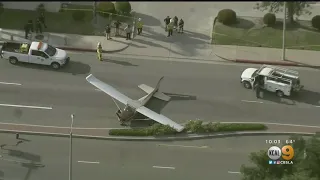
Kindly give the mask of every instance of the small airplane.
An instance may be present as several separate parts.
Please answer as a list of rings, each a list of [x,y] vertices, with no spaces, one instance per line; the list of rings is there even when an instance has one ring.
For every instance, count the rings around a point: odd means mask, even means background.
[[[170,97],[159,91],[160,83],[164,77],[161,77],[157,84],[155,88],[153,88],[144,84],[137,86],[148,94],[137,100],[133,100],[120,92],[111,86],[101,81],[95,77],[91,74],[86,77],[87,81],[94,86],[110,96],[111,96],[118,109],[116,113],[118,119],[122,125],[126,125],[132,121],[139,113],[161,124],[170,126],[179,132],[181,132],[184,128],[183,126],[160,114],[146,107],[147,104],[153,97],[165,101],[170,101]],[[125,106],[123,110],[120,108],[114,99],[115,99],[124,104]]]

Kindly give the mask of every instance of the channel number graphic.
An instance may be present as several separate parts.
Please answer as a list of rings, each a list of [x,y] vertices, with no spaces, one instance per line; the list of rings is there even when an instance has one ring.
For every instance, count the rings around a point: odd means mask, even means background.
[[[278,160],[281,156],[283,160],[288,161],[293,159],[294,155],[294,150],[292,146],[290,145],[286,145],[281,148],[281,149],[277,146],[273,146],[269,148],[267,154],[268,152],[268,157],[273,160]]]

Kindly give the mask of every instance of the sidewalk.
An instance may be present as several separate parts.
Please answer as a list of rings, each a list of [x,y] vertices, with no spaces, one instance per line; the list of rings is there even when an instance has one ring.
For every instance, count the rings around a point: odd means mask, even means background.
[[[101,42],[104,52],[118,52],[123,50],[127,48],[131,44],[131,40],[127,40],[122,37],[114,37],[113,36],[111,40],[107,40],[105,36],[85,36],[73,34],[63,34],[43,32],[44,39],[42,41],[59,48],[66,50],[96,52],[98,42]],[[14,41],[22,42],[31,41],[24,38],[25,35],[23,31],[13,30],[1,29],[0,34],[0,41],[9,41],[13,40]],[[35,32],[32,36],[32,41],[40,41],[35,38]]]
[[[240,46],[220,45],[213,45],[213,52],[219,57],[224,59],[242,63],[268,64],[278,65],[301,66],[305,66],[320,67],[320,51],[300,50],[286,49],[286,61],[282,61],[282,49],[271,48],[255,47]]]
[[[5,133],[10,133],[33,134],[39,135],[56,136],[68,136],[70,132],[70,127],[46,127],[31,125],[19,125],[0,123],[0,132]],[[320,127],[306,127],[287,125],[279,125],[267,124],[268,130],[264,131],[254,131],[253,133],[261,134],[262,133],[270,134],[275,133],[294,133],[307,134],[320,132]],[[74,136],[89,137],[95,138],[93,137],[108,139],[116,136],[109,136],[109,131],[108,129],[78,128],[74,127],[73,132]],[[241,131],[236,133],[240,134],[243,133],[248,135],[253,131]],[[219,132],[218,134],[224,134],[222,133],[229,134],[235,132]],[[127,140],[133,137],[126,137]],[[141,138],[147,138],[149,137],[139,137]],[[137,136],[135,139],[139,138]],[[120,137],[116,137],[119,139]]]

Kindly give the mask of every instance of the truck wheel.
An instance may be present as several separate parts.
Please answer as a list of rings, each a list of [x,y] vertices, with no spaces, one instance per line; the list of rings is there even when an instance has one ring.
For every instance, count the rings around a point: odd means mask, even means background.
[[[17,58],[13,57],[10,57],[9,60],[10,63],[13,64],[17,64],[18,62]]]
[[[252,88],[250,83],[248,81],[244,81],[243,84],[243,86],[247,89],[251,89]]]
[[[52,68],[55,69],[59,69],[60,68],[60,64],[55,62],[54,61],[51,65]]]
[[[277,89],[276,94],[278,97],[283,97],[284,95],[284,93],[282,91],[278,90]]]

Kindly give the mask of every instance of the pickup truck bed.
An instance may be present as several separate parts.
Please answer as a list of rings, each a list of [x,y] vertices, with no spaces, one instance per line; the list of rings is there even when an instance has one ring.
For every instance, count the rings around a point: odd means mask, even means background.
[[[29,44],[28,47],[27,51],[23,53],[20,50],[20,46],[21,48],[22,43],[10,42],[5,42],[2,47],[1,50],[2,51],[11,52],[18,53],[27,54],[29,52],[30,46]]]

